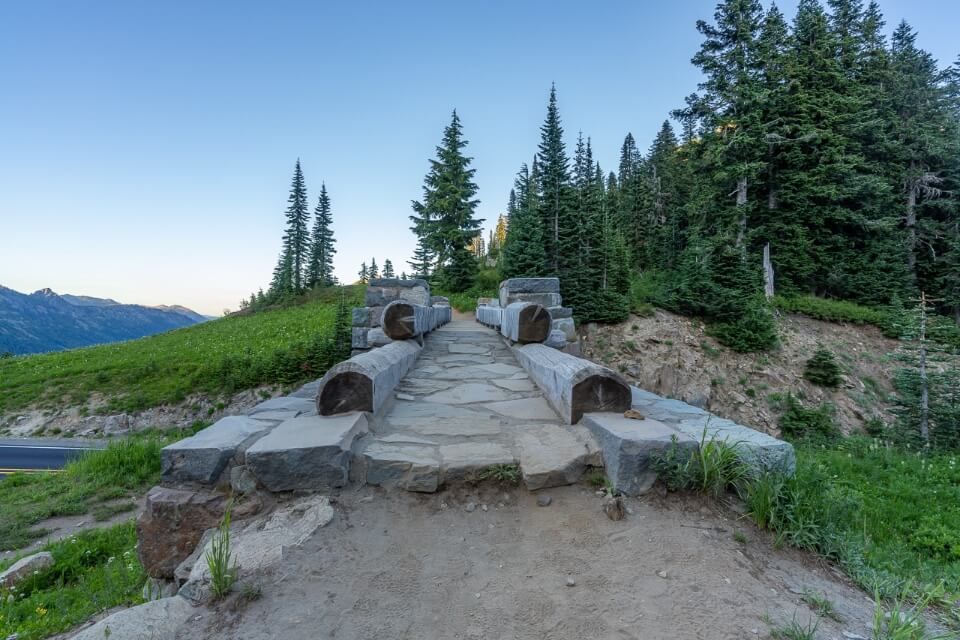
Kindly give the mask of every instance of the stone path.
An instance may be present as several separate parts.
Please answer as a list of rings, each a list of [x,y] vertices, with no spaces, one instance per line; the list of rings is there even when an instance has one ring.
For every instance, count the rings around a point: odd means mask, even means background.
[[[588,466],[602,466],[598,449],[590,433],[581,427],[565,425],[518,362],[499,334],[470,320],[456,320],[428,335],[415,366],[396,388],[394,404],[370,424],[371,434],[361,443],[354,473],[369,484],[398,487],[414,491],[433,491],[446,482],[477,478],[501,465],[519,465],[525,485],[532,490],[575,482]]]

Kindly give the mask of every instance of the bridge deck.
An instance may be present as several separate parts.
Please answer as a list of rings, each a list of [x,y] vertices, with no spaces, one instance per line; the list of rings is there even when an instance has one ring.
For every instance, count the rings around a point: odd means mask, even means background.
[[[585,429],[565,425],[515,358],[499,334],[470,320],[454,321],[427,336],[417,363],[396,388],[396,401],[370,426],[374,436],[366,441],[359,457],[369,483],[401,486],[410,490],[433,491],[443,482],[480,477],[497,465],[519,465],[527,486],[533,489],[576,481],[588,464],[601,464],[594,441]]]

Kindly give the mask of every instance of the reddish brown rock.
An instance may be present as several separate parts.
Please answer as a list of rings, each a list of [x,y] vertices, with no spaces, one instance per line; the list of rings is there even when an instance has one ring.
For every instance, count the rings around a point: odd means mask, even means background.
[[[204,491],[182,490],[156,486],[147,495],[144,510],[137,519],[138,555],[146,571],[151,577],[168,579],[173,578],[176,567],[193,552],[206,530],[218,525],[223,516],[227,500],[225,496]]]

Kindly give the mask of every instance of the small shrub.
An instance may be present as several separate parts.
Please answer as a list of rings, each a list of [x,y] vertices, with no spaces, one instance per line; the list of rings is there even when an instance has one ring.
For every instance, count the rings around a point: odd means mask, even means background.
[[[780,640],[815,640],[817,631],[819,624],[819,620],[811,620],[804,626],[794,617],[790,622],[782,626],[771,629],[771,637]]]
[[[772,349],[778,344],[776,325],[769,310],[762,303],[753,303],[748,306],[743,315],[732,321],[711,324],[708,328],[708,334],[714,337],[722,344],[736,351],[745,353],[765,351]]]
[[[787,396],[787,410],[781,417],[779,423],[782,435],[790,440],[816,443],[820,444],[834,442],[840,438],[840,432],[833,419],[833,409],[831,405],[824,404],[817,408],[807,408],[791,395]]]
[[[719,497],[732,488],[739,492],[746,484],[749,477],[749,468],[741,461],[735,445],[722,440],[708,439],[708,431],[705,427],[697,450],[690,452],[681,449],[675,440],[665,454],[654,461],[654,467],[670,490],[693,490],[715,497]]]
[[[237,577],[238,568],[232,558],[230,532],[232,501],[227,504],[223,518],[211,542],[211,548],[206,554],[206,560],[211,582],[211,590],[215,599],[222,599],[230,592]]]
[[[521,473],[517,464],[497,464],[483,469],[478,475],[478,479],[482,481],[487,480],[494,480],[501,483],[514,485],[519,483],[521,478]]]
[[[825,349],[818,349],[811,358],[807,361],[804,372],[804,378],[815,384],[823,387],[832,388],[838,387],[842,379],[842,372],[832,353]]]
[[[836,610],[832,602],[822,593],[809,590],[805,590],[801,598],[811,609],[815,613],[821,618],[827,617],[837,622],[843,622]]]

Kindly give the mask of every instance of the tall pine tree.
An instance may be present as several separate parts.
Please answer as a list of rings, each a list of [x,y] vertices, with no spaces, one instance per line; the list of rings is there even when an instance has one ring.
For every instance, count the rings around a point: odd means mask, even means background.
[[[335,243],[332,227],[332,217],[330,200],[324,183],[322,183],[320,196],[316,209],[311,241],[310,257],[307,282],[307,286],[332,286],[335,281],[333,274],[333,256],[336,252]]]

